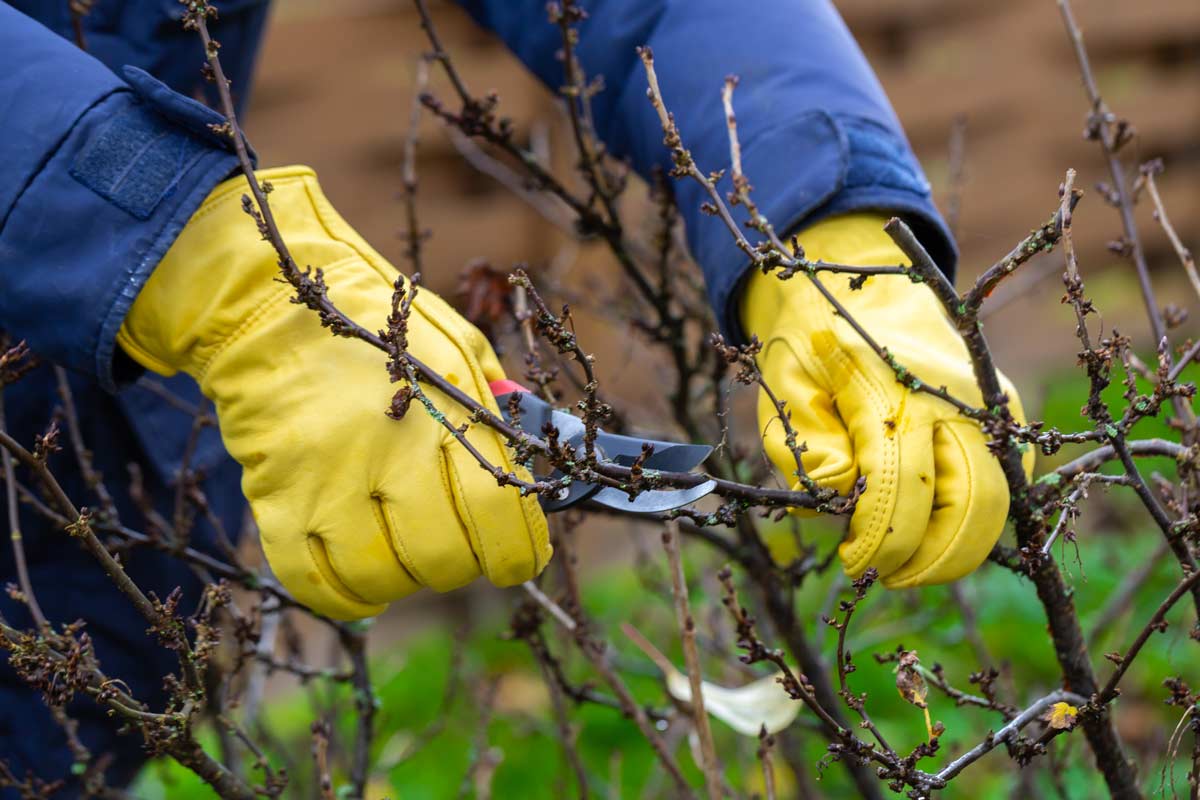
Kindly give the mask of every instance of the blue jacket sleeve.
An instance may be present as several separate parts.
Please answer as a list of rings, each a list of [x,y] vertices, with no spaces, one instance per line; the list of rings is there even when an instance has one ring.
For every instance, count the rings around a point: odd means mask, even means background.
[[[876,77],[829,0],[757,0],[751,4],[720,0],[582,0],[589,16],[580,29],[579,59],[590,76],[603,75],[606,87],[592,102],[597,131],[613,154],[628,159],[640,174],[671,166],[656,114],[646,97],[646,84],[636,46],[650,45],[664,98],[700,168],[708,172],[729,167],[728,142],[720,93],[726,74],[737,74],[741,80],[734,98],[745,173],[753,185],[756,201],[778,230],[789,231],[831,215],[856,210],[878,210],[905,218],[943,269],[952,277],[957,254],[951,236],[932,202],[929,186]],[[692,181],[680,181],[675,188],[692,252],[703,268],[710,298],[724,332],[738,338],[736,292],[749,264],[720,221],[701,213],[702,189]],[[494,31],[550,87],[563,83],[558,29],[545,21],[544,0],[461,0],[471,16]],[[718,188],[725,194],[731,187],[728,173]]]
[[[0,327],[47,359],[93,375],[111,390],[115,335],[141,285],[211,188],[236,170],[236,157],[207,126],[222,120],[214,111],[168,88],[138,68],[126,68],[123,79],[49,29],[0,2],[0,102],[4,123],[0,146]]]

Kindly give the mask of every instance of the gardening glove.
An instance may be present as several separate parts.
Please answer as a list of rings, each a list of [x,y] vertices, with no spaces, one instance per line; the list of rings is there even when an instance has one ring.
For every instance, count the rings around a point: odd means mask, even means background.
[[[936,396],[912,391],[898,382],[892,368],[838,315],[805,275],[783,281],[771,274],[754,273],[741,298],[740,313],[745,331],[764,342],[757,362],[768,385],[786,404],[799,441],[808,445],[800,460],[809,476],[819,484],[847,494],[861,475],[867,480],[838,553],[849,576],[857,576],[873,565],[889,588],[949,582],[978,568],[1002,533],[1010,501],[1006,481],[979,425]],[[965,347],[931,290],[901,275],[869,277],[860,290],[851,290],[847,276],[823,274],[820,279],[878,344],[927,385],[945,386],[951,395],[977,408],[982,400]],[[806,258],[856,266],[908,264],[905,256],[882,229],[887,219],[876,214],[858,213],[825,220],[798,236]],[[785,475],[796,476],[795,460],[772,402],[760,392],[758,411],[768,456]],[[1023,421],[1023,411],[1012,384],[1001,376],[1013,415]],[[1032,470],[1032,449],[1025,457],[1026,471]]]
[[[292,302],[293,288],[279,279],[276,255],[241,208],[245,179],[239,176],[218,186],[196,212],[136,298],[117,339],[126,352],[142,365],[164,376],[181,370],[193,376],[216,407],[225,446],[244,468],[242,486],[260,530],[262,545],[276,576],[299,601],[332,618],[351,619],[379,614],[388,603],[426,586],[443,592],[465,585],[481,574],[499,586],[513,585],[537,576],[551,555],[546,523],[535,496],[522,497],[514,487],[499,487],[495,478],[417,401],[399,422],[384,415],[398,386],[390,383],[383,354],[361,341],[332,336],[312,310]],[[273,185],[269,203],[297,265],[323,269],[333,304],[369,331],[386,328],[397,271],[344,222],[325,198],[311,169],[289,166],[258,173]],[[497,359],[483,335],[435,295],[422,289],[413,303],[408,338],[412,354],[498,414],[488,383],[504,377]],[[494,431],[473,424],[467,438],[491,464],[528,479]],[[431,385],[423,391],[456,427],[468,421],[469,413]]]

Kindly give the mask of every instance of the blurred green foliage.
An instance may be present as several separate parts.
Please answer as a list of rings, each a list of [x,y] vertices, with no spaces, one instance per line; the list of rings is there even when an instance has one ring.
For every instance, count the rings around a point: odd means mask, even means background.
[[[491,783],[494,798],[553,799],[577,796],[539,670],[523,643],[504,638],[509,610],[524,598],[515,589],[476,622],[468,639],[460,641],[448,624],[377,655],[374,664],[379,722],[370,800],[431,800],[473,796],[467,774],[483,748],[498,762]],[[890,592],[876,586],[856,614],[847,639],[858,669],[848,677],[852,690],[868,694],[867,708],[894,747],[908,751],[924,737],[923,714],[897,695],[892,664],[879,664],[872,656],[915,647],[926,667],[940,663],[952,685],[975,694],[968,677],[980,667],[949,587]],[[1058,672],[1042,609],[1029,582],[990,563],[958,586],[977,617],[978,632],[1003,674],[998,684],[1003,700],[1023,706],[1059,686]],[[652,559],[633,570],[626,564],[586,574],[585,605],[612,647],[619,668],[640,700],[665,712],[670,706],[655,668],[619,631],[620,622],[631,621],[678,664],[683,665],[664,564]],[[1074,590],[1084,630],[1088,634],[1120,582],[1147,560],[1158,544],[1158,535],[1131,494],[1097,487],[1083,509],[1078,546],[1064,541],[1055,551]],[[1196,618],[1190,605],[1182,602],[1169,614],[1170,630],[1155,635],[1127,677],[1114,711],[1121,735],[1139,763],[1145,789],[1154,793],[1163,781],[1167,740],[1178,719],[1178,710],[1164,706],[1163,678],[1178,675],[1196,682],[1195,651],[1186,634]],[[592,797],[670,797],[670,785],[633,723],[608,707],[587,705],[570,710]],[[257,722],[272,732],[267,748],[293,778],[288,797],[312,797],[309,724],[324,709],[352,707],[349,688],[315,684],[273,697]],[[710,577],[721,564],[706,547],[692,542],[686,549],[693,602],[705,650],[707,679],[732,686],[752,677],[736,664],[725,628],[723,657],[714,652],[714,626],[728,626]],[[1027,767],[1025,790],[1033,796],[1056,796],[1052,775],[1069,798],[1104,797],[1104,788],[1079,731],[1057,739],[1050,754]],[[774,758],[782,799],[795,779],[780,751],[789,748],[822,797],[853,797],[839,764],[818,767],[826,748],[810,713],[804,711],[779,744]],[[1178,579],[1178,567],[1164,558],[1144,588],[1109,628],[1090,641],[1101,681],[1112,668],[1100,654],[1125,648]],[[998,714],[955,704],[931,688],[931,714],[946,726],[939,755],[921,765],[932,772],[1003,724]],[[829,598],[847,596],[844,580],[835,568],[808,578],[794,599],[807,633],[831,659],[836,638],[818,615],[837,607]],[[964,771],[944,797],[1007,798],[1021,785],[1022,773],[1001,748]],[[761,789],[756,742],[714,721],[714,731],[730,784],[749,798]],[[147,767],[133,791],[137,798],[183,800],[214,797],[204,785],[177,765],[160,761]],[[1064,430],[1079,430],[1086,382],[1072,376],[1055,382],[1043,396],[1038,416]],[[838,534],[828,522],[805,521],[797,532],[785,521],[770,532],[773,546],[781,552],[794,548],[797,539],[831,546]],[[596,681],[567,640],[554,630],[549,640],[575,682]],[[445,713],[446,687],[456,647],[462,647],[461,683]],[[677,757],[697,787],[701,780],[685,739],[677,740]],[[495,706],[485,727],[480,727],[482,687],[495,680]],[[1164,423],[1148,420],[1137,427],[1136,439],[1167,434]],[[1060,455],[1040,461],[1039,472],[1083,451],[1066,447]],[[336,721],[343,741],[351,739],[353,720],[345,713]],[[1186,752],[1174,767],[1176,785],[1186,787]],[[1174,463],[1162,458],[1141,465],[1171,475]],[[742,601],[753,611],[758,599],[743,592]],[[1117,402],[1122,387],[1115,385],[1105,395]],[[764,640],[779,645],[763,625]],[[334,775],[344,793],[346,775]]]
[[[486,743],[501,759],[492,781],[494,798],[561,798],[575,795],[537,668],[522,644],[498,639],[504,619],[497,617],[475,632],[465,657],[466,684],[451,707],[444,729],[408,759],[389,768],[372,789],[394,800],[434,800],[457,797],[477,748],[479,705],[471,689],[487,676],[500,676],[497,710],[487,728]],[[959,615],[944,587],[901,593],[871,592],[848,637],[859,669],[849,677],[853,689],[869,693],[868,709],[895,747],[912,748],[925,730],[920,712],[899,699],[891,666],[877,664],[870,654],[887,653],[901,645],[919,650],[925,664],[942,663],[951,682],[970,691],[966,678],[976,667]],[[1057,673],[1041,610],[1028,584],[992,566],[969,580],[963,588],[979,615],[979,631],[993,654],[1007,665],[1016,702],[1027,702],[1054,688]],[[455,643],[449,630],[420,637],[379,658],[375,669],[380,710],[377,763],[388,767],[438,718]],[[572,716],[580,727],[579,746],[597,797],[666,797],[668,786],[633,724],[608,707],[585,706]],[[1146,779],[1157,782],[1158,758],[1175,721],[1162,703],[1161,678],[1187,672],[1195,663],[1186,645],[1186,627],[1176,623],[1166,635],[1156,636],[1127,680],[1125,695],[1118,705],[1118,718],[1139,706],[1121,732],[1133,748],[1146,754]],[[605,630],[615,631],[621,619],[640,618],[642,626],[680,665],[668,597],[649,597],[627,570],[615,569],[594,577],[588,604]],[[349,707],[348,698],[298,692],[274,698],[263,720],[290,755],[292,779],[299,785],[310,785],[308,728],[316,707]],[[1085,627],[1126,572],[1152,549],[1153,541],[1120,540],[1121,557],[1087,557],[1099,548],[1083,546],[1083,569],[1073,568]],[[931,689],[931,714],[947,726],[940,764],[975,743],[1000,723],[996,714],[958,707]],[[1015,782],[1015,765],[996,751],[956,780],[952,796],[1007,797]],[[214,795],[182,768],[163,762],[148,767],[134,793],[138,798],[208,798]],[[1074,797],[1103,796],[1103,784],[1088,765],[1081,736],[1075,733],[1056,744],[1057,768]],[[1128,641],[1174,582],[1174,567],[1164,562],[1151,587],[1102,641],[1110,649]],[[718,745],[734,787],[755,786],[754,742],[714,722]],[[642,668],[643,676],[631,680],[631,687],[644,702],[665,708],[665,695],[648,662],[617,634],[613,640],[620,658]],[[799,742],[813,771],[824,750],[824,740],[811,729],[811,715],[802,712],[790,735]],[[809,584],[796,600],[801,609],[817,609],[828,589],[829,577]],[[849,796],[838,766],[833,765],[817,786],[828,797]],[[809,626],[830,651],[833,641],[813,614]],[[1031,767],[1048,795],[1047,758]],[[682,763],[692,767],[686,744],[678,751]],[[1176,622],[1188,612],[1171,614]],[[349,719],[341,727],[349,736]]]

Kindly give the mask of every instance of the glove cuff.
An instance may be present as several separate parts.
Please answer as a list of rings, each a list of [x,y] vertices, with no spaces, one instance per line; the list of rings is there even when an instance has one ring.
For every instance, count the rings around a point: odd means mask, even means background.
[[[199,208],[149,278],[130,310],[118,334],[118,342],[137,363],[166,376],[180,370],[198,377],[226,340],[262,313],[285,313],[292,308],[280,298],[293,290],[281,281],[277,257],[269,242],[263,240],[242,206],[247,187],[243,175],[219,184]],[[360,238],[328,203],[312,170],[301,165],[258,171],[259,181],[271,185],[270,201],[273,215],[299,268],[324,268],[350,259],[365,260],[389,284],[397,273]]]
[[[909,261],[883,229],[889,219],[887,215],[868,212],[861,212],[828,218],[800,232],[797,237],[806,257],[812,261],[822,261],[854,266],[891,265]]]
[[[807,259],[851,266],[870,266],[908,264],[908,259],[883,229],[889,217],[880,213],[862,212],[826,218],[796,235]],[[765,274],[757,271],[750,276],[739,302],[740,319],[747,334],[754,335],[765,341],[769,340],[780,316],[786,306],[795,303],[825,302],[805,276],[799,274],[788,280],[780,280],[773,272]],[[845,276],[823,275],[823,284],[842,300],[850,290]]]

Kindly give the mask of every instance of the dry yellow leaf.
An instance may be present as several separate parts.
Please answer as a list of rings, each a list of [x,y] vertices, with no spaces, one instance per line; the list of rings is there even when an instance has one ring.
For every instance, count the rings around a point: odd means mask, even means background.
[[[1073,728],[1076,722],[1078,714],[1077,708],[1064,701],[1054,703],[1043,718],[1052,729],[1069,729]]]
[[[941,735],[945,729],[939,721],[935,726],[931,719],[927,701],[928,686],[921,672],[920,661],[915,650],[901,652],[896,669],[896,687],[902,699],[923,710],[928,737],[930,741]]]
[[[904,700],[920,708],[927,708],[926,698],[928,694],[928,687],[919,669],[920,661],[915,650],[901,652],[896,671],[896,686],[899,693]]]

